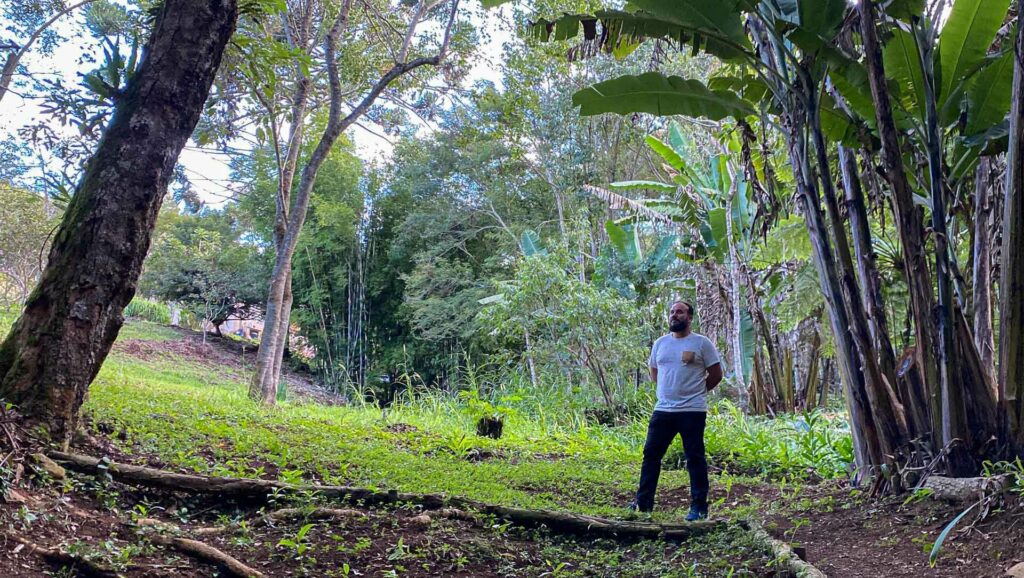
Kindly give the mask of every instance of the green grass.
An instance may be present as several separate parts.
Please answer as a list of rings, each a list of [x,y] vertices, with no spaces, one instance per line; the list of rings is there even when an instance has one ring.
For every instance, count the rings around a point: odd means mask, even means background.
[[[8,308],[0,307],[0,339],[3,339],[7,334],[13,324],[16,320],[19,313],[19,310],[12,308]]]
[[[642,418],[619,428],[592,424],[580,413],[542,395],[493,391],[489,402],[437,393],[400,402],[385,411],[372,405],[338,406],[285,402],[274,408],[260,408],[247,399],[245,378],[230,370],[214,371],[194,360],[181,358],[142,360],[114,352],[90,389],[86,410],[94,422],[110,424],[121,434],[116,442],[128,453],[153,454],[170,466],[212,475],[277,477],[289,481],[310,480],[419,493],[442,492],[493,503],[535,508],[558,508],[599,515],[621,515],[636,485],[646,426]],[[746,417],[725,401],[713,406],[706,437],[711,460],[730,472],[711,482],[722,487],[735,481],[750,483],[749,475],[776,474],[797,480],[813,467],[827,477],[842,473],[848,435],[842,431],[842,421],[819,413],[773,420]],[[475,436],[475,419],[481,407],[500,408],[506,415],[505,435],[499,441]],[[134,320],[123,328],[120,339],[168,340],[179,337],[172,329]],[[686,487],[686,471],[666,466],[659,488],[663,490]],[[676,442],[665,463],[674,464],[682,450]],[[663,510],[656,517],[675,518],[683,512]]]
[[[180,334],[173,328],[152,322],[139,320],[129,320],[123,326],[118,336],[118,340],[135,339],[153,341],[164,341],[180,339]],[[20,314],[20,310],[13,308],[0,308],[0,340],[5,336]]]
[[[386,413],[372,407],[335,407],[285,403],[269,411],[255,406],[246,398],[244,383],[212,375],[208,368],[184,361],[143,362],[116,356],[108,361],[92,387],[87,409],[94,421],[110,423],[125,434],[124,448],[154,454],[166,462],[203,473],[242,476],[259,475],[272,464],[287,479],[312,474],[326,482],[418,492],[446,492],[490,502],[532,507],[560,507],[595,513],[621,512],[623,493],[631,492],[637,474],[640,440],[603,436],[601,429],[588,428],[572,432],[556,427],[544,429],[532,421],[512,419],[506,426],[506,436],[496,441],[473,435],[473,419],[467,414],[427,414],[415,408],[396,407]],[[683,472],[665,472],[664,487],[686,483]],[[392,423],[412,424],[417,430],[399,434],[387,430]],[[466,459],[474,452],[492,452],[496,456],[479,461]]]
[[[125,323],[119,333],[118,340],[134,339],[138,340],[157,341],[166,341],[177,340],[181,338],[180,332],[170,327],[148,321],[138,320],[130,320]]]

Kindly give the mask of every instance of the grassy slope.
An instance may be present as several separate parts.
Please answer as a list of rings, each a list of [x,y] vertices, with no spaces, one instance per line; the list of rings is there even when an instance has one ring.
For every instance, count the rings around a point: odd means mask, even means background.
[[[382,410],[373,406],[338,407],[288,403],[267,411],[247,401],[244,376],[171,354],[155,359],[139,359],[114,350],[93,385],[86,410],[95,422],[112,426],[125,453],[155,456],[166,465],[215,475],[262,476],[393,489],[409,492],[446,492],[485,501],[527,507],[555,507],[596,514],[621,514],[635,487],[645,429],[644,422],[616,428],[594,426],[545,400],[529,400],[508,418],[503,439],[496,441],[474,435],[474,415],[461,400],[436,395]],[[810,431],[802,434],[783,421],[747,420],[725,405],[712,415],[706,440],[713,459],[742,471],[770,470],[796,476],[813,463],[833,472],[843,467],[839,456],[848,439],[829,424],[812,423]],[[154,324],[128,323],[120,338],[153,340],[178,339],[177,333]],[[667,467],[659,487],[664,491],[686,486],[686,472]],[[721,472],[713,482],[721,499],[734,482],[753,481]],[[663,508],[659,516],[676,517],[682,512]],[[677,443],[671,452],[682,453]]]
[[[92,388],[87,408],[94,421],[109,423],[123,433],[125,451],[157,455],[165,463],[212,474],[246,476],[273,474],[288,480],[313,474],[321,481],[415,492],[447,492],[491,502],[533,507],[561,507],[595,513],[621,512],[622,501],[635,483],[639,443],[635,436],[603,436],[601,430],[584,430],[571,433],[521,420],[508,423],[504,439],[495,441],[473,435],[471,416],[459,413],[432,414],[420,408],[392,408],[383,420],[381,410],[371,407],[334,407],[287,403],[269,411],[258,408],[246,399],[244,383],[215,375],[209,368],[182,360],[146,362],[115,354],[106,364]],[[667,486],[685,484],[685,472],[668,471],[662,482]],[[475,461],[485,451],[495,457]],[[397,423],[415,426],[411,429],[392,426]]]

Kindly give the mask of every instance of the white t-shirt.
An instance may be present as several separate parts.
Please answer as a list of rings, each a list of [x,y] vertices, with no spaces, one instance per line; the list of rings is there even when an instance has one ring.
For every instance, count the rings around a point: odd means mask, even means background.
[[[649,367],[657,369],[657,403],[654,411],[674,412],[695,411],[707,412],[706,385],[706,369],[720,362],[720,357],[713,344],[708,338],[700,334],[692,333],[682,338],[678,338],[669,333],[657,339],[653,345],[649,363]]]

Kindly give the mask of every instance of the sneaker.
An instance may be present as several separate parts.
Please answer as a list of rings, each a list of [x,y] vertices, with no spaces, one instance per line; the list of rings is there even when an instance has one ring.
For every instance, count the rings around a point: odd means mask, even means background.
[[[702,507],[697,505],[692,505],[687,516],[686,516],[685,520],[691,522],[695,521],[704,520],[708,518],[708,509],[706,506]]]
[[[635,500],[629,503],[627,507],[630,511],[645,513],[650,513],[653,508],[641,508]]]

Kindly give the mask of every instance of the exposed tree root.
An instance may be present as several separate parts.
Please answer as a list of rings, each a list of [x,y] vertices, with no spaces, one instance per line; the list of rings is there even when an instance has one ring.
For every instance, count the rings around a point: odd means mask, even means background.
[[[796,555],[791,547],[787,544],[770,536],[757,521],[741,521],[741,526],[750,532],[756,542],[763,548],[771,552],[777,561],[790,571],[797,578],[827,578],[826,574]]]
[[[181,537],[171,537],[155,534],[148,537],[155,543],[171,547],[191,556],[216,565],[225,569],[233,576],[241,578],[264,578],[264,574],[246,565],[235,558],[205,543]]]
[[[673,524],[615,520],[565,512],[526,509],[488,504],[471,500],[437,494],[413,494],[390,491],[385,492],[345,486],[299,485],[267,480],[213,477],[182,474],[147,467],[103,461],[92,457],[52,451],[49,456],[73,469],[88,473],[99,473],[102,469],[117,481],[175,491],[216,494],[221,497],[263,501],[271,494],[305,494],[357,504],[372,505],[402,502],[416,504],[430,510],[449,508],[474,511],[508,520],[518,525],[530,527],[545,526],[555,532],[595,536],[681,539],[710,532],[725,526],[723,521],[707,521]]]
[[[926,478],[921,485],[922,489],[931,490],[931,497],[941,500],[960,503],[977,500],[1000,494],[1008,490],[1010,486],[1010,478],[1006,475],[1001,475],[989,477],[961,478],[953,478],[932,475]]]
[[[44,547],[19,536],[7,534],[7,537],[23,545],[29,553],[36,554],[55,565],[73,568],[82,576],[92,578],[120,578],[121,574],[87,559],[58,549]]]

